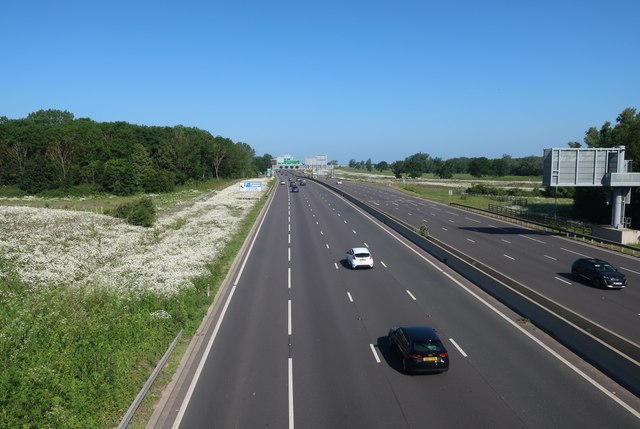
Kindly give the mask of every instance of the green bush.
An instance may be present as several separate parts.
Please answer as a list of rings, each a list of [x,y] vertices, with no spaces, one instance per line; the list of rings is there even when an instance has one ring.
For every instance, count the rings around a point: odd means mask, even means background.
[[[135,202],[122,204],[118,206],[115,210],[114,216],[120,218],[126,219],[128,223],[139,226],[150,227],[154,224],[156,217],[156,208],[152,200],[149,198],[144,197]]]

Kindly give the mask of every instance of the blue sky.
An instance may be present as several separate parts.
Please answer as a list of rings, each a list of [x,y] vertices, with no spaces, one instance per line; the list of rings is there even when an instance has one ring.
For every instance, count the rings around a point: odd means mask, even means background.
[[[251,145],[257,154],[290,155],[300,159],[320,153],[344,163],[351,159],[393,162],[420,151],[446,159],[456,157],[541,156],[545,147],[565,147],[568,141],[582,141],[586,129],[614,120],[625,107],[640,108],[640,58],[638,54],[640,0],[435,1],[391,0],[347,1],[192,1],[43,1],[23,0],[4,3],[0,13],[0,114],[16,120],[40,109],[61,109],[102,122],[123,121],[141,125],[192,126]]]

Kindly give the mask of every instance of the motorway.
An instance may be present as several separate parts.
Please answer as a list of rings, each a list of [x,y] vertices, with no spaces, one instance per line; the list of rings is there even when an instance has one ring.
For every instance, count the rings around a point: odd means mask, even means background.
[[[636,344],[640,343],[640,259],[527,228],[518,226],[445,205],[409,196],[389,187],[344,182],[341,189],[372,206],[414,226],[427,225],[431,236],[459,250],[583,316]],[[606,260],[626,274],[629,286],[622,290],[603,290],[573,279],[571,275],[571,265],[578,257],[592,257]]]
[[[237,274],[219,296],[206,331],[200,333],[203,345],[164,405],[163,415],[153,425],[166,428],[416,428],[435,427],[458,428],[552,428],[561,427],[600,428],[637,428],[640,424],[639,399],[601,384],[583,364],[573,363],[534,334],[530,326],[518,322],[518,317],[485,295],[429,256],[411,246],[329,190],[311,181],[297,193],[289,193],[289,186],[278,186]],[[443,374],[411,376],[401,373],[398,359],[389,350],[386,336],[391,325],[418,324],[435,327],[449,351],[451,369]],[[350,270],[345,264],[345,250],[358,245],[370,248],[376,264],[371,270]]]

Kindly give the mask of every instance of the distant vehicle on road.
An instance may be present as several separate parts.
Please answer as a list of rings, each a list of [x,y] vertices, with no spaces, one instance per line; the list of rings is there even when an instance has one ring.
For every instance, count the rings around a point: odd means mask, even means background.
[[[448,352],[433,328],[425,326],[403,326],[401,327],[392,327],[389,332],[388,337],[389,345],[392,350],[398,353],[401,359],[402,371],[408,374],[415,372],[444,372],[449,370],[449,361]]]
[[[591,283],[596,287],[608,289],[621,289],[625,287],[627,282],[625,275],[619,271],[607,262],[602,260],[589,258],[580,258],[573,263],[571,271],[572,275],[575,279],[582,279]]]
[[[291,188],[291,192],[295,193],[299,192],[299,187],[297,186],[292,186]]]
[[[338,180],[337,182],[336,180],[336,184],[340,185],[343,184],[342,180]]]
[[[353,269],[361,266],[366,267],[373,268],[373,259],[368,249],[364,247],[355,247],[350,249],[346,253],[346,259],[349,266]]]

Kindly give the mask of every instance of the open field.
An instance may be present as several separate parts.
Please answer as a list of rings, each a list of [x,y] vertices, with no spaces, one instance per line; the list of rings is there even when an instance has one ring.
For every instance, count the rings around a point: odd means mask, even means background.
[[[265,200],[264,196],[248,195],[231,186],[218,189],[194,190],[190,199],[184,189],[167,197],[170,202],[160,211],[158,221],[153,228],[132,227],[122,220],[93,212],[46,208],[48,202],[40,201],[37,207],[0,205],[0,368],[0,428],[104,428],[115,427],[162,354],[180,329],[184,330],[182,344],[186,344],[199,324]],[[213,293],[207,297],[208,287]]]

